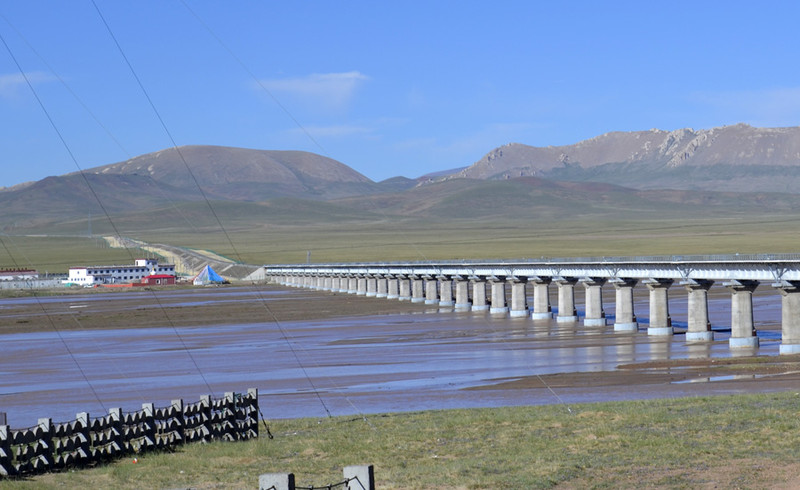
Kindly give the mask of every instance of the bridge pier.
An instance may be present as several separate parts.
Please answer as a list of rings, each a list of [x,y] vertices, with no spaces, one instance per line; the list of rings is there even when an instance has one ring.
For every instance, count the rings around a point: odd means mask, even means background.
[[[438,283],[437,279],[430,276],[425,277],[425,305],[435,305],[439,303]]]
[[[713,341],[713,331],[712,333],[708,313],[708,307],[707,292],[715,281],[705,280],[688,280],[680,282],[688,292],[688,326],[686,337],[686,342],[709,341]]]
[[[752,294],[759,284],[759,281],[747,281],[743,280],[723,283],[731,292],[731,336],[729,339],[729,345],[730,349],[755,348],[759,347],[759,341],[754,327]]]
[[[556,319],[558,323],[578,322],[578,317],[574,302],[574,286],[579,279],[573,278],[559,277],[554,277],[553,281],[558,285],[558,310]]]
[[[357,292],[356,294],[360,296],[365,296],[367,293],[367,278],[364,276],[359,276],[357,279]]]
[[[638,324],[634,309],[634,300],[633,291],[638,281],[634,279],[613,278],[611,282],[615,288],[616,293],[615,298],[616,311],[615,316],[614,330],[618,332],[634,332],[638,331]]]
[[[491,291],[491,301],[490,314],[504,314],[509,312],[506,301],[505,281],[499,279],[499,278],[494,277],[489,279]]]
[[[534,320],[551,319],[552,315],[549,292],[549,286],[551,279],[549,278],[535,277],[537,278],[529,278],[529,281],[533,282],[533,288],[534,292],[533,301],[533,311],[530,317]]]
[[[486,299],[486,282],[483,278],[477,277],[473,279],[473,294],[472,311],[485,311],[489,309]]]
[[[779,350],[779,354],[795,354],[800,353],[800,282],[788,281],[783,281],[772,285],[780,291],[782,307],[782,316],[781,344]]]
[[[377,278],[373,276],[367,277],[366,290],[366,297],[377,297]]]
[[[648,330],[648,335],[666,336],[674,334],[669,313],[668,290],[674,281],[671,279],[663,279],[649,278],[642,282],[649,288],[650,296],[650,314]]]
[[[425,301],[424,290],[423,291],[424,283],[424,279],[417,277],[413,277],[411,280],[411,303],[421,303]]]
[[[440,294],[439,307],[450,308],[454,307],[453,294],[453,290],[451,278],[447,276],[439,276],[439,286]]]
[[[388,295],[388,282],[387,278],[379,275],[376,279],[376,298],[386,298]]]
[[[471,308],[472,304],[469,299],[469,282],[462,277],[458,276],[452,277],[455,287],[455,304],[454,306],[456,310],[467,310]]]
[[[510,317],[528,317],[528,309],[526,291],[526,279],[514,278],[511,282],[511,298]]]
[[[396,277],[387,277],[387,294],[386,299],[399,299],[399,279]]]
[[[607,323],[603,307],[602,294],[602,287],[607,280],[603,278],[595,278],[590,277],[579,280],[585,287],[585,308],[584,326],[606,326]]]
[[[399,289],[399,295],[398,299],[401,301],[411,301],[411,294],[410,279],[406,277],[398,277]]]

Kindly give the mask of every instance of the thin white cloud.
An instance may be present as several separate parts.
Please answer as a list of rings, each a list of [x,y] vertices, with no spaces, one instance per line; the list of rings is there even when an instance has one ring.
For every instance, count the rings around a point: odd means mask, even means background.
[[[25,78],[20,72],[12,74],[0,75],[0,98],[13,98],[19,96],[23,90],[28,90]],[[31,72],[26,74],[29,81],[33,84],[55,80],[57,79],[43,72]]]
[[[260,80],[259,84],[277,96],[288,96],[299,100],[313,106],[321,106],[329,110],[342,110],[348,107],[354,95],[360,86],[370,78],[356,70],[351,72],[337,73],[313,74],[303,77]]]
[[[328,126],[305,126],[304,129],[310,134],[315,137],[337,138],[342,137],[347,137],[357,135],[365,135],[373,133],[374,129],[366,126],[350,125],[332,125]],[[300,128],[291,129],[291,133],[298,134],[303,132]]]
[[[694,101],[707,106],[714,110],[725,120],[729,122],[745,122],[758,126],[783,126],[800,124],[800,87],[788,87],[784,88],[695,93],[692,97]]]

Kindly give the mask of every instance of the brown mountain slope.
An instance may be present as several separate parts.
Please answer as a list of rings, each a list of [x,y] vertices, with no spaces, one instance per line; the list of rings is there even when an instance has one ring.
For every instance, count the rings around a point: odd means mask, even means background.
[[[800,133],[800,127],[778,128],[756,128],[743,124],[696,131],[689,129],[670,131],[655,130],[632,132],[612,132],[571,145],[552,147],[534,147],[515,143],[502,146],[488,153],[479,162],[447,178],[460,177],[482,179],[510,178],[530,175],[566,180],[609,182],[642,189],[665,188],[713,190],[742,190],[800,192]]]
[[[194,145],[168,149],[139,156],[127,161],[89,169],[84,172],[96,174],[145,175],[157,181],[179,188],[196,191],[198,183],[205,192],[219,198],[237,200],[251,200],[256,201],[278,196],[301,196],[307,198],[328,198],[370,192],[376,184],[366,177],[338,161],[316,154],[299,151],[275,151],[213,146]]]

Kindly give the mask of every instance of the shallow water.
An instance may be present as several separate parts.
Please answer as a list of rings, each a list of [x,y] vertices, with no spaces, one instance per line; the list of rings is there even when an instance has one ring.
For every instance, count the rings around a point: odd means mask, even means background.
[[[715,343],[686,345],[678,327],[673,337],[651,337],[646,334],[647,294],[637,296],[636,309],[642,328],[635,335],[613,332],[613,291],[604,295],[610,325],[604,328],[493,316],[482,313],[439,312],[433,309],[425,313],[330,319],[313,321],[194,327],[0,335],[0,412],[7,412],[10,426],[17,428],[34,425],[41,416],[57,422],[71,420],[81,411],[97,417],[118,406],[129,412],[147,401],[163,407],[179,397],[190,403],[207,393],[219,398],[225,392],[259,388],[261,410],[268,419],[452,408],[563,403],[672,396],[696,393],[700,384],[705,393],[725,393],[727,388],[712,382],[676,384],[637,389],[565,388],[466,390],[506,380],[555,373],[614,371],[618,365],[656,360],[731,356],[727,341],[730,334],[730,296],[711,291],[708,308],[715,331]],[[761,346],[757,354],[778,356],[780,299],[777,293],[764,292],[754,299]],[[107,301],[108,307],[125,308],[116,294],[45,298],[50,302],[63,302],[65,306]],[[669,300],[675,327],[685,326],[685,293],[677,287]],[[244,301],[247,289],[209,292],[206,304],[223,301]],[[182,291],[160,293],[165,305],[198,303],[196,291],[189,302]],[[308,292],[289,290],[264,295],[267,302]],[[0,300],[0,308],[22,302],[30,299]]]

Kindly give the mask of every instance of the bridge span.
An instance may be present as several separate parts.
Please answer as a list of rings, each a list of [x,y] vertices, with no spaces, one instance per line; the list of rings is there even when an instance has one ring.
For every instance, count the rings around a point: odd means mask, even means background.
[[[761,285],[774,289],[781,297],[781,354],[800,353],[800,254],[730,255],[562,258],[556,259],[485,260],[424,262],[297,264],[264,266],[264,274],[272,281],[285,285],[424,303],[458,310],[487,311],[491,314],[529,317],[533,320],[552,318],[551,289],[557,290],[556,321],[561,322],[579,322],[573,290],[577,284],[585,288],[585,316],[582,321],[586,327],[607,325],[602,295],[604,288],[615,290],[615,331],[638,331],[639,327],[634,309],[634,288],[641,285],[649,290],[649,335],[673,335],[673,329],[669,309],[668,292],[672,286],[683,287],[688,293],[688,325],[686,336],[687,342],[711,342],[714,338],[708,315],[708,291],[716,282],[729,290],[731,295],[731,334],[729,345],[733,349],[758,347],[759,341],[754,326],[752,293]]]

